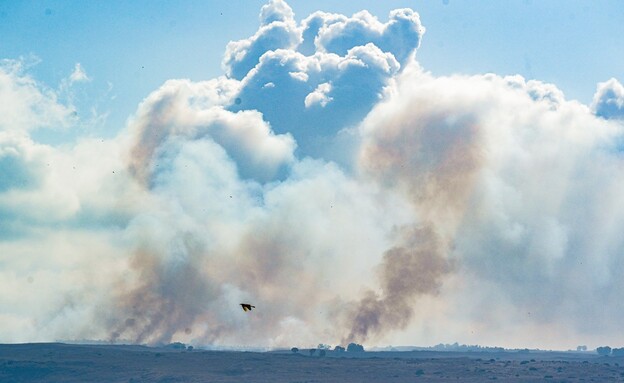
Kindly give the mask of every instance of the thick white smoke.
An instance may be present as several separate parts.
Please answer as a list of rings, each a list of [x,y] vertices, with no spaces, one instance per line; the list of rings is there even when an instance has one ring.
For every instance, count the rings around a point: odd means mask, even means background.
[[[4,287],[0,292],[0,341],[95,339],[149,343],[177,341],[205,344],[281,346],[346,342],[434,343],[452,341],[520,346],[571,347],[567,342],[601,342],[617,330],[617,318],[624,310],[619,299],[623,244],[618,231],[624,222],[621,106],[622,90],[616,79],[600,84],[591,107],[569,100],[554,85],[495,75],[434,77],[418,66],[414,56],[424,32],[417,12],[407,9],[393,11],[385,23],[364,11],[350,17],[317,12],[298,23],[285,1],[273,0],[262,8],[258,33],[227,46],[223,64],[227,75],[207,81],[169,80],[144,100],[124,130],[113,140],[78,139],[74,145],[57,147],[36,143],[29,133],[37,129],[71,127],[76,117],[55,93],[28,77],[18,62],[3,62],[0,72],[0,105],[12,104],[0,116],[0,272]],[[237,304],[249,301],[258,309],[244,314]]]
[[[604,336],[615,330],[612,320],[620,310],[614,294],[619,287],[617,275],[620,265],[618,257],[622,244],[617,231],[624,212],[619,197],[622,186],[621,125],[595,117],[586,106],[565,99],[554,86],[518,78],[490,75],[467,77],[461,76],[434,78],[415,67],[400,75],[396,91],[369,115],[361,127],[365,138],[361,159],[366,173],[378,178],[392,190],[400,190],[413,200],[421,217],[434,222],[439,234],[452,244],[451,258],[457,267],[453,279],[464,288],[448,292],[440,299],[457,304],[446,314],[469,318],[467,326],[450,326],[446,331],[477,340],[486,337],[492,342],[530,339],[536,342],[553,327],[559,327],[558,340],[549,340],[554,345],[570,333],[585,336],[598,322],[605,331],[594,331]],[[478,336],[466,336],[475,328],[480,328]],[[509,327],[523,334],[509,334]]]

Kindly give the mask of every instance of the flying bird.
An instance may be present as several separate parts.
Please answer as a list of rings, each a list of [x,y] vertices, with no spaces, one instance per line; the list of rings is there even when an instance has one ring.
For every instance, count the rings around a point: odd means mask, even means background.
[[[246,303],[241,303],[240,305],[245,312],[253,310],[251,309],[256,307]]]

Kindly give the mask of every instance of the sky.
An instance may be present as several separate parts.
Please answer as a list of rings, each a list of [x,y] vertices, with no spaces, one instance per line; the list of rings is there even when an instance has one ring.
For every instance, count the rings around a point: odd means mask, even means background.
[[[237,1],[121,2],[83,2],[64,1],[0,2],[0,291],[0,342],[92,340],[154,344],[181,341],[194,345],[286,347],[355,342],[371,345],[429,345],[454,342],[495,346],[564,349],[624,344],[617,317],[624,314],[621,298],[624,245],[619,232],[624,222],[623,181],[624,76],[623,5],[616,1],[353,1]],[[245,300],[258,308],[246,314],[237,305]]]

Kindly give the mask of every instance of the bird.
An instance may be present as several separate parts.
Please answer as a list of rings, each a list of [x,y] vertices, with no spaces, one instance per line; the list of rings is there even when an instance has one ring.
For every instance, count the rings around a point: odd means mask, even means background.
[[[241,303],[240,305],[245,312],[253,310],[251,309],[256,307],[250,304],[245,303]]]

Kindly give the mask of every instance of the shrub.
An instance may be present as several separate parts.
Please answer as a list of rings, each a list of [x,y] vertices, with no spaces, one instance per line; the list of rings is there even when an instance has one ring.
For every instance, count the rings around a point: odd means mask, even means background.
[[[317,349],[321,349],[330,350],[331,348],[331,346],[326,344],[322,344],[322,343],[317,346]]]
[[[612,355],[615,356],[624,356],[624,348],[613,348],[611,352]]]
[[[362,345],[354,343],[350,343],[347,347],[347,352],[364,352],[364,349]]]
[[[597,353],[602,356],[607,356],[611,354],[612,349],[608,346],[601,346],[603,347],[598,347],[596,350]]]

